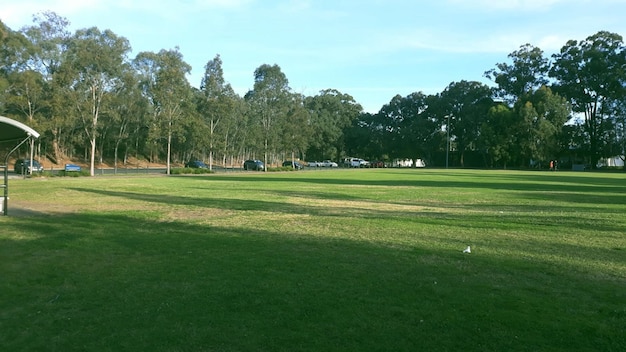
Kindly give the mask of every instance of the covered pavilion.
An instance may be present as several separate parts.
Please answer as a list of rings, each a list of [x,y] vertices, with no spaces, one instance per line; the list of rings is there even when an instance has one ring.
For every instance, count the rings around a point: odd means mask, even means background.
[[[10,155],[25,143],[30,142],[31,166],[34,141],[39,138],[40,134],[30,127],[18,121],[2,116],[0,116],[0,144],[4,145],[7,144],[10,149],[3,159],[0,158],[0,171],[3,177],[3,182],[0,186],[3,192],[0,198],[0,212],[3,215],[8,215],[8,198],[9,194],[8,171],[9,166],[8,162]]]

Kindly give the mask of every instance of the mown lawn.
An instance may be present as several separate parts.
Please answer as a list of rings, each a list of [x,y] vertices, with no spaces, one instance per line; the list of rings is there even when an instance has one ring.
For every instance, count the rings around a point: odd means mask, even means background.
[[[219,174],[196,176],[141,176],[10,180],[9,216],[0,218],[0,347],[8,351],[625,351],[626,341],[626,174],[455,170],[411,170],[379,169]],[[472,254],[461,253],[469,244]]]

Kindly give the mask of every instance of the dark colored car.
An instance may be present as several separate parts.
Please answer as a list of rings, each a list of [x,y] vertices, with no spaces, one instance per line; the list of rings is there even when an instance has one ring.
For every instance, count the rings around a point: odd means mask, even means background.
[[[197,160],[193,160],[195,161],[190,161],[185,164],[185,167],[188,168],[193,168],[208,169],[208,167],[203,161]]]
[[[261,171],[265,170],[265,166],[263,162],[259,160],[246,160],[243,165],[243,169],[246,170]]]
[[[384,162],[379,160],[374,161],[370,162],[369,167],[374,168],[384,168],[385,166]]]
[[[30,160],[26,159],[17,159],[14,168],[15,173],[22,174],[30,173],[29,172],[30,169],[31,171]],[[33,159],[33,163],[32,172],[43,172],[44,168],[43,167],[38,161],[34,160]]]
[[[303,169],[303,165],[296,161],[284,161],[282,164],[283,167],[291,167],[297,170]]]

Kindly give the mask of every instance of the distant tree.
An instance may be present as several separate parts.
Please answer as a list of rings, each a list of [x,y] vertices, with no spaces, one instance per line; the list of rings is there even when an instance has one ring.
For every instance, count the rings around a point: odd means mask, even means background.
[[[550,88],[542,87],[534,92],[526,94],[519,99],[514,108],[515,115],[514,128],[514,143],[521,167],[526,167],[531,160],[535,162],[555,159],[560,152],[559,141],[563,126],[570,116],[570,110],[566,100],[552,92]]]
[[[28,63],[34,49],[32,44],[22,33],[14,31],[8,27],[0,20],[0,77],[3,77],[13,72],[17,72],[29,69]]]
[[[376,155],[377,159],[386,154],[391,158],[407,157],[407,148],[410,148],[405,141],[404,137],[409,134],[405,128],[407,124],[406,121],[410,119],[415,115],[419,114],[419,112],[411,111],[413,106],[409,100],[409,98],[405,98],[397,94],[387,104],[383,105],[377,114],[377,118],[371,121],[375,123],[370,124],[371,131],[380,135],[380,148]]]
[[[380,114],[374,114],[363,112],[356,119],[352,121],[352,125],[344,129],[345,147],[344,152],[346,156],[359,157],[366,158],[377,157],[384,153],[385,133],[385,118]]]
[[[567,98],[571,103],[573,110],[583,116],[583,124],[587,147],[585,153],[590,164],[595,168],[600,158],[610,156],[604,153],[612,148],[607,148],[612,142],[616,126],[614,117],[618,115],[615,110],[619,103],[626,95],[626,52],[622,38],[619,34],[601,31],[579,42],[571,39],[558,53],[553,55],[554,63],[549,75],[556,80],[554,91]]]
[[[491,107],[487,113],[486,118],[482,123],[480,129],[481,133],[477,141],[477,146],[485,159],[485,165],[488,167],[501,167],[505,169],[513,160],[516,149],[514,143],[514,139],[517,133],[514,123],[515,119],[513,110],[503,103],[498,103]]]
[[[248,144],[248,137],[250,132],[248,119],[250,115],[248,111],[249,106],[241,97],[236,96],[234,109],[232,117],[222,121],[220,130],[222,139],[221,148],[222,161],[223,165],[229,165],[233,166],[236,156],[242,156]]]
[[[319,92],[319,94],[305,98],[305,106],[310,115],[311,137],[307,155],[320,160],[325,159],[329,159],[338,160],[340,151],[344,149],[342,145],[344,129],[350,126],[352,122],[358,117],[363,108],[356,102],[352,96],[340,92],[334,89],[327,89]]]
[[[285,123],[283,124],[281,141],[283,151],[290,154],[290,159],[294,160],[301,157],[307,149],[311,140],[311,125],[309,124],[310,118],[309,111],[304,106],[304,96],[295,93],[290,95],[291,97],[291,101],[288,106]]]
[[[449,124],[450,139],[454,141],[453,145],[458,152],[461,166],[464,166],[464,156],[467,150],[476,150],[481,131],[481,127],[486,117],[487,113],[494,103],[491,97],[492,93],[491,89],[487,86],[481,83],[474,81],[462,81],[458,82],[452,82],[439,96],[439,103],[444,114],[440,117],[442,122]]]
[[[215,149],[217,143],[221,143],[225,140],[216,134],[218,127],[221,127],[221,122],[227,119],[234,118],[236,106],[236,95],[230,84],[226,83],[223,76],[222,61],[218,54],[214,59],[209,61],[205,66],[205,72],[200,87],[202,93],[202,97],[198,105],[199,113],[208,128],[209,169],[212,169]]]
[[[485,72],[485,76],[495,82],[498,87],[495,92],[497,97],[502,98],[510,104],[515,103],[519,97],[530,92],[538,89],[548,83],[547,77],[550,67],[548,59],[543,56],[543,51],[539,48],[528,44],[521,46],[518,50],[511,53],[507,56],[512,60],[512,64],[502,63],[496,64],[496,68]]]
[[[440,112],[440,107],[441,103],[437,95],[428,95],[423,97],[426,109],[422,111],[414,118],[409,121],[409,141],[414,147],[417,153],[414,157],[418,157],[425,160],[429,163],[433,163],[433,158],[435,154],[440,148],[443,137],[441,125]],[[417,161],[414,165],[417,165]]]
[[[616,107],[615,120],[615,141],[614,148],[609,152],[613,156],[619,156],[624,164],[626,157],[626,99],[622,99],[624,100],[619,101]],[[626,173],[626,166],[621,169]]]
[[[425,95],[421,92],[416,92],[404,97],[397,95],[387,104],[382,107],[378,114],[382,120],[383,142],[384,150],[381,154],[387,155],[391,158],[414,159],[420,158],[425,159],[429,159],[433,151],[433,143],[438,130],[438,123],[435,117],[431,114],[433,111],[433,97]]]
[[[148,113],[148,103],[147,98],[143,95],[139,85],[139,78],[134,70],[126,68],[122,74],[119,81],[116,82],[115,90],[110,102],[110,106],[107,112],[110,118],[110,126],[113,131],[111,138],[113,142],[114,168],[116,174],[118,167],[118,159],[120,147],[123,147],[125,164],[128,157],[128,153],[133,140],[141,138],[139,131],[142,131],[145,124],[145,120]]]
[[[55,82],[60,67],[65,59],[67,48],[71,34],[68,30],[69,21],[53,12],[44,12],[33,16],[33,25],[22,28],[13,41],[13,54],[5,56],[12,61],[14,83],[11,94],[14,100],[14,107],[21,111],[19,115],[26,116],[32,126],[41,132],[42,136],[38,141],[50,146],[52,151],[47,155],[54,158],[62,156],[68,148],[65,142],[71,140],[74,123],[71,119],[71,108],[65,99],[64,86]]]
[[[6,96],[4,102],[5,108],[10,114],[14,114],[25,120],[32,127],[37,129],[42,118],[41,114],[46,108],[49,103],[47,100],[47,83],[39,72],[30,70],[20,71],[12,72],[6,76],[7,85],[5,89]]]
[[[283,125],[286,121],[289,108],[291,101],[291,89],[289,86],[287,78],[278,65],[273,65],[263,64],[254,71],[254,88],[246,94],[246,99],[249,103],[251,108],[250,112],[254,122],[260,127],[261,135],[262,147],[264,151],[264,161],[267,166],[268,162],[268,152],[275,152]]]
[[[96,143],[99,132],[99,127],[98,123],[102,112],[106,107],[107,100],[114,94],[115,87],[121,76],[122,69],[125,64],[126,55],[131,50],[127,39],[119,37],[109,30],[102,32],[98,28],[93,27],[88,29],[78,30],[69,42],[66,57],[59,69],[66,76],[67,90],[76,114],[81,120],[85,135],[90,147],[89,151],[90,175],[95,176],[95,167]]]
[[[139,53],[133,62],[141,77],[141,83],[144,92],[150,99],[152,119],[148,127],[150,144],[158,145],[158,141],[165,139],[166,143],[167,174],[170,174],[171,167],[172,145],[174,138],[184,139],[185,123],[185,118],[190,116],[195,108],[193,104],[192,90],[186,78],[192,67],[184,61],[177,47],[175,50],[162,50],[158,53],[146,52]]]

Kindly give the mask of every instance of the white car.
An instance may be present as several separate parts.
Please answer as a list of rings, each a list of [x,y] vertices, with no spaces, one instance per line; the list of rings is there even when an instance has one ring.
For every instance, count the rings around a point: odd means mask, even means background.
[[[318,167],[322,166],[320,162],[314,161],[311,161],[307,162],[308,166],[311,167]]]
[[[330,160],[325,160],[320,163],[322,167],[338,167],[338,164]]]
[[[365,160],[358,158],[348,158],[347,161],[347,165],[348,165],[353,168],[360,168],[369,167],[369,162]]]

